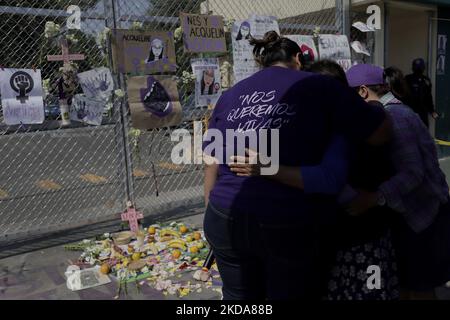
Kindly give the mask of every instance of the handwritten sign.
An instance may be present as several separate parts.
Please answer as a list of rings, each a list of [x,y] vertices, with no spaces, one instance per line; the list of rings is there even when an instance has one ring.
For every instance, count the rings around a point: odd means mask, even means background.
[[[326,59],[334,60],[341,65],[346,72],[352,65],[351,58],[351,52],[349,42],[347,36],[341,35],[323,34],[319,36],[319,51],[321,60]]]
[[[221,84],[221,75],[220,71],[219,62],[217,58],[211,58],[207,59],[192,59],[191,62],[193,72],[196,78],[195,91],[196,106],[200,107],[203,106],[211,106],[215,105],[220,96],[222,91]]]
[[[113,47],[113,57],[115,69],[122,73],[136,73],[151,74],[176,71],[176,58],[172,32],[145,32],[130,30],[114,30],[112,43]]]
[[[198,15],[194,14],[181,13],[180,16],[181,23],[183,30],[183,36],[185,51],[193,53],[218,52],[226,52],[226,44],[223,19],[221,16]]]
[[[266,32],[273,31],[280,33],[278,23],[275,17],[252,15],[248,20],[236,21],[233,26],[232,33],[232,37],[234,69],[234,74],[235,82],[238,82],[249,77],[261,69],[260,68],[255,61],[253,55],[253,47],[249,44],[249,40],[251,37],[258,38],[263,38]]]
[[[182,111],[177,89],[177,85],[171,76],[140,76],[138,77],[133,77],[128,80],[128,96],[131,114],[133,128],[145,130],[178,125],[182,122]]]
[[[79,94],[75,95],[71,106],[70,107],[70,120],[98,126],[102,124],[103,113],[105,106],[105,102],[100,100],[100,101],[95,100],[91,98]]]
[[[5,124],[9,125],[28,124],[39,124],[43,123],[45,118],[43,98],[43,94],[41,74],[41,70],[19,69],[5,69],[0,69],[0,82],[1,102],[3,109],[3,116]]]

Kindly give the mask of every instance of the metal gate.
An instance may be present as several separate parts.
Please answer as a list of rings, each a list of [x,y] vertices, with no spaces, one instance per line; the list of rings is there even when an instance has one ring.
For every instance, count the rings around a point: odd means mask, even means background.
[[[169,209],[188,204],[200,204],[202,200],[202,167],[198,165],[180,166],[171,163],[170,156],[173,144],[170,140],[170,134],[174,128],[166,128],[143,132],[132,129],[126,97],[116,96],[105,112],[103,124],[95,127],[72,123],[69,127],[61,125],[57,98],[50,92],[45,99],[46,121],[41,125],[6,126],[0,114],[0,219],[0,245],[16,240],[116,219],[125,208],[127,201],[131,201],[148,216]],[[66,33],[71,53],[85,53],[86,59],[78,63],[78,73],[97,67],[110,66],[112,57],[107,35],[110,28],[128,29],[171,30],[175,35],[178,68],[176,75],[183,108],[183,122],[178,128],[192,129],[194,120],[205,120],[210,111],[206,108],[196,108],[190,90],[190,59],[197,56],[184,53],[179,27],[179,12],[222,14],[228,31],[234,20],[246,18],[251,14],[277,16],[282,34],[312,34],[319,31],[325,33],[343,33],[346,0],[212,0],[208,1],[190,0],[9,0],[0,2],[0,68],[41,68],[44,83],[50,82],[59,74],[62,63],[46,61],[47,54],[60,54],[61,48],[51,42],[47,36],[50,21],[64,33],[67,18],[71,15],[66,10],[71,4],[81,8],[81,30]],[[231,47],[229,52],[219,57],[222,64],[223,73],[229,77],[232,62]],[[121,87],[126,76],[115,74],[116,87]]]

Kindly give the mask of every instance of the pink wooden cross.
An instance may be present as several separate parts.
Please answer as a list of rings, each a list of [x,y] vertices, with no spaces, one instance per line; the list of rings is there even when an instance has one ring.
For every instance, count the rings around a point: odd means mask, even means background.
[[[144,217],[142,213],[138,211],[134,208],[128,208],[126,212],[122,213],[121,216],[122,221],[128,221],[131,231],[135,233],[139,230],[138,221],[138,219],[143,219]]]
[[[47,58],[48,61],[63,61],[65,65],[70,64],[71,61],[80,61],[85,59],[85,55],[83,54],[70,54],[68,44],[66,39],[62,39],[61,42],[62,54],[60,55],[48,55]]]

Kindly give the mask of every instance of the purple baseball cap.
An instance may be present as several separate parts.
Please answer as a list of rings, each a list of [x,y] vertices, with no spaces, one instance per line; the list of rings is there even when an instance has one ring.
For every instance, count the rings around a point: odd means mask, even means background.
[[[360,64],[352,67],[348,70],[346,74],[350,87],[354,87],[354,88],[362,86],[380,85],[385,83],[384,76],[384,69],[380,67],[374,65],[366,64]]]

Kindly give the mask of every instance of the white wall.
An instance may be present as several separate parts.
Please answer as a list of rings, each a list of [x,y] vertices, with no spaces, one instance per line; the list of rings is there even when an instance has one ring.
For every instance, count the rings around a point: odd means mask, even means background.
[[[421,10],[411,10],[403,8],[389,7],[388,12],[388,28],[387,47],[388,49],[386,65],[394,65],[400,68],[403,72],[407,74],[411,72],[411,62],[416,58],[428,59],[429,37],[429,16],[428,12]]]

